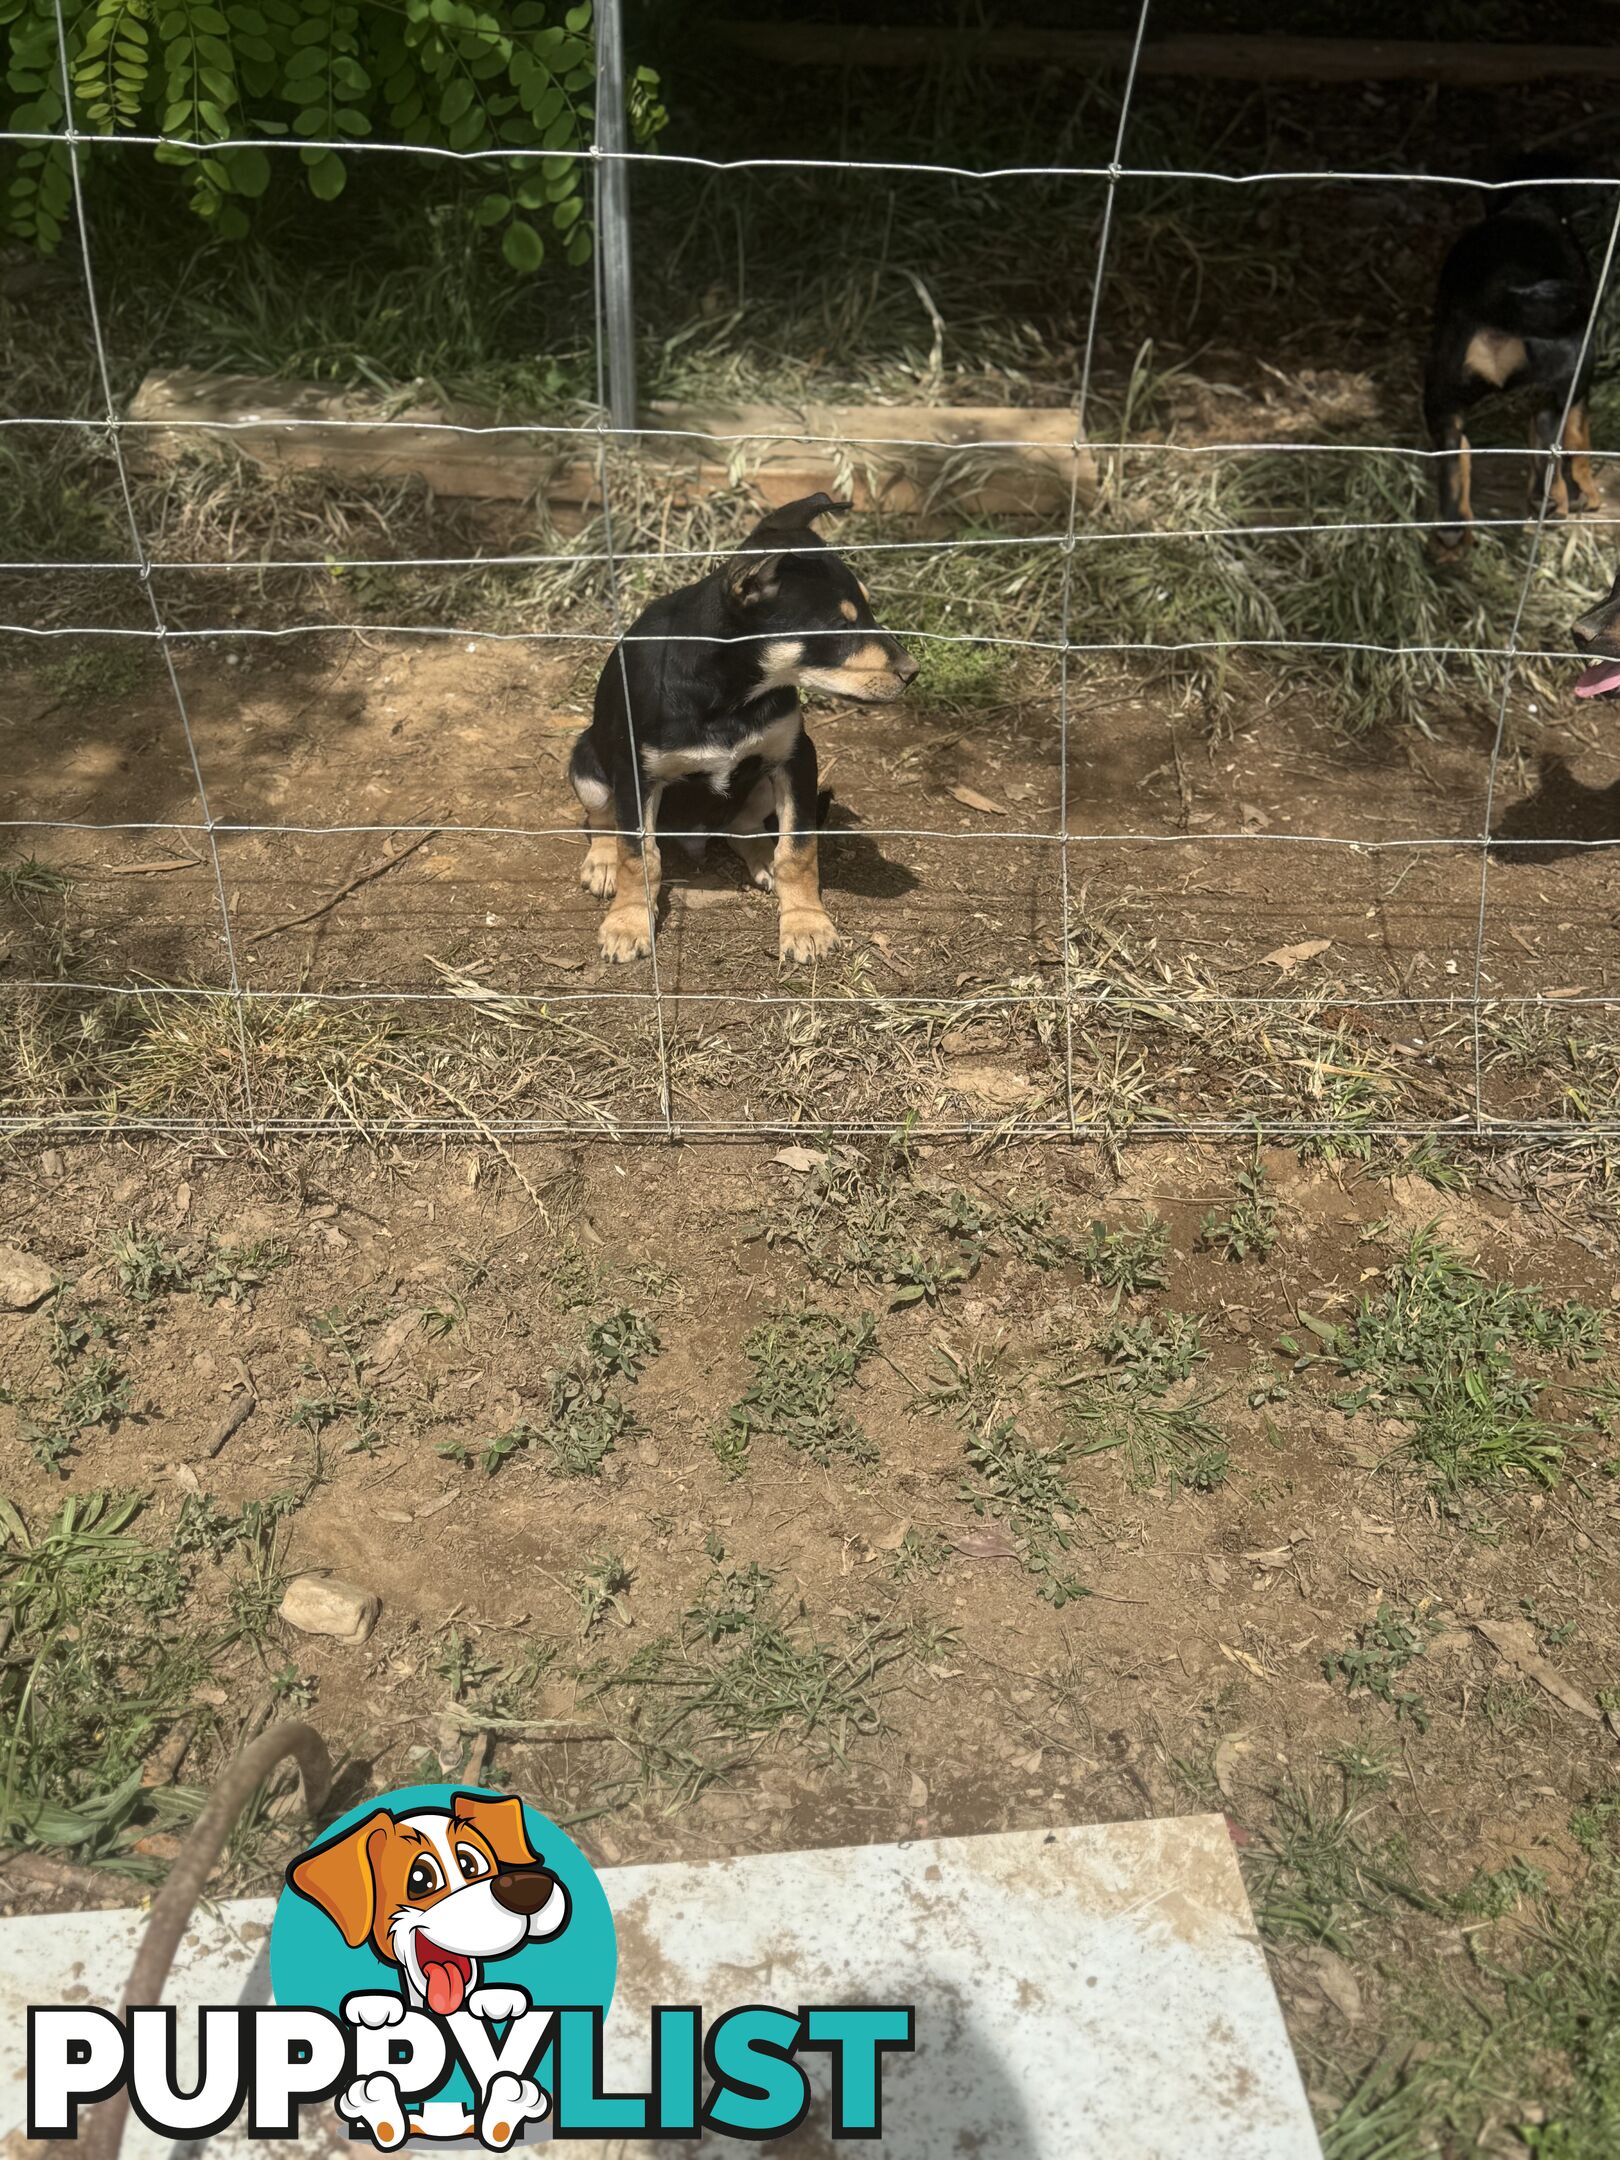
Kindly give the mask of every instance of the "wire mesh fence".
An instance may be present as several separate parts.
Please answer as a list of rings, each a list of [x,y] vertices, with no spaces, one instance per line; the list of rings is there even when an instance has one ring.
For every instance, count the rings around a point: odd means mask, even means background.
[[[536,948],[537,967],[433,962],[439,982],[258,980],[260,942],[331,907],[331,880],[309,875],[310,917],[245,928],[231,850],[249,841],[288,850],[374,837],[385,853],[337,891],[337,902],[424,844],[579,843],[577,824],[443,814],[318,821],[217,815],[179,655],[345,636],[389,645],[493,646],[624,655],[642,600],[715,560],[712,546],[616,546],[616,510],[647,448],[675,444],[734,459],[745,442],[785,442],[852,460],[871,450],[939,449],[937,438],[742,426],[725,432],[625,422],[609,376],[633,336],[608,245],[595,254],[596,416],[585,424],[379,417],[205,418],[187,423],[224,441],[370,428],[518,446],[537,438],[584,453],[594,469],[598,545],[502,551],[155,556],[142,528],[133,454],[163,423],[120,411],[99,303],[84,161],[165,146],[212,152],[231,145],[76,128],[65,20],[57,7],[63,129],[11,131],[0,140],[66,145],[96,392],[94,415],[0,415],[0,431],[67,431],[109,459],[129,548],[116,558],[7,560],[0,573],[29,580],[134,580],[144,620],[0,622],[0,635],[27,642],[118,641],[155,654],[177,729],[195,814],[164,818],[0,817],[11,835],[171,836],[206,868],[218,968],[117,971],[114,932],[104,966],[15,967],[1,980],[15,1056],[0,1129],[453,1136],[597,1134],[674,1139],[826,1133],[1075,1137],[1126,1131],[1370,1142],[1437,1133],[1584,1138],[1620,1130],[1620,1067],[1603,986],[1500,979],[1490,895],[1511,698],[1525,668],[1578,657],[1529,629],[1538,566],[1551,531],[1555,458],[1546,456],[1501,641],[1302,634],[1197,622],[1178,635],[1176,592],[1164,593],[1164,635],[1109,634],[1081,580],[1096,551],[1213,546],[1316,534],[1388,536],[1411,547],[1440,520],[1408,514],[1317,519],[1284,513],[1168,526],[1083,519],[1081,452],[1102,472],[1146,459],[1208,469],[1227,461],[1338,459],[1425,471],[1440,452],[1395,441],[1151,440],[1089,427],[1096,359],[1114,277],[1118,206],[1133,185],[1438,187],[1478,194],[1492,184],[1460,175],[1370,170],[1205,171],[1127,162],[1136,75],[1151,13],[1143,0],[1108,164],[982,167],[848,158],[730,158],[629,149],[605,130],[589,148],[598,232],[611,240],[629,212],[613,178],[638,165],[676,165],[718,176],[785,171],[995,183],[1078,180],[1100,188],[1103,207],[1073,396],[1066,515],[1037,530],[836,538],[837,551],[872,569],[955,556],[1001,559],[1054,581],[1050,635],[882,618],[908,647],[1031,654],[1051,670],[1049,816],[992,803],[986,829],[923,819],[820,825],[828,849],[894,843],[971,863],[946,961],[971,953],[976,900],[1018,887],[1028,933],[982,963],[913,989],[876,930],[848,968],[754,986],[689,984],[656,923],[650,960],[626,977]],[[1129,654],[1214,665],[1265,653],[1472,667],[1489,683],[1493,718],[1478,829],[1391,831],[1105,828],[1078,821],[1088,668]],[[1468,866],[1467,924],[1436,988],[1417,992],[1392,955],[1395,995],[1346,981],[1289,989],[1307,942],[1272,955],[1279,987],[1264,994],[1223,988],[1221,964],[1191,954],[1232,938],[1250,882],[1292,874],[1232,870],[1221,860],[1291,864],[1328,857],[1337,901],[1370,917],[1420,862]],[[603,619],[500,626],[457,620],[175,620],[176,579],[546,569],[601,572]],[[1548,181],[1613,203],[1580,356],[1592,353],[1620,239],[1620,191],[1611,180]],[[489,157],[406,143],[251,139],[254,147],[411,159]],[[1141,854],[1148,895],[1128,933],[1095,885]],[[1577,1012],[1594,1030],[1547,1091],[1522,1077]],[[1521,832],[1517,852],[1602,855],[1608,835]],[[1172,965],[1156,951],[1187,890],[1210,902]],[[66,1014],[79,1047],[40,1085],[39,1032]],[[613,12],[598,11],[602,82],[618,82]],[[1480,530],[1518,530],[1524,519],[1483,512]],[[567,153],[502,150],[503,165]],[[977,453],[1022,447],[991,434]],[[1480,445],[1476,460],[1525,456]],[[138,1041],[117,1015],[139,1012]]]

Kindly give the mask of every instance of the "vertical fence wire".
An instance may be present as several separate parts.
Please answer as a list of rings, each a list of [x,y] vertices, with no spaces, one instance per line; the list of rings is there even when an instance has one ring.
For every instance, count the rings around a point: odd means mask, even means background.
[[[604,82],[622,85],[622,69],[615,60],[603,69],[604,47],[618,36],[618,14],[615,8],[597,12],[598,73],[596,106],[593,116],[593,202],[598,242],[593,255],[593,276],[598,416],[596,462],[604,540],[611,630],[616,643],[607,665],[618,666],[624,705],[628,752],[634,781],[638,836],[637,844],[648,920],[651,1007],[657,1047],[660,1115],[667,1140],[675,1138],[669,1045],[660,966],[657,909],[647,858],[648,833],[640,754],[636,733],[624,633],[627,626],[620,585],[620,565],[614,542],[608,452],[610,422],[608,399],[615,374],[610,343],[610,319],[601,241],[605,166],[600,135]],[[612,319],[619,336],[626,334],[626,326],[616,312]],[[627,212],[628,192],[614,207],[615,214]],[[621,389],[626,378],[621,367],[616,378]],[[633,338],[633,315],[627,330]]]
[[[179,678],[166,621],[152,585],[152,566],[140,527],[123,446],[95,284],[73,98],[68,39],[62,0],[54,0],[63,124],[62,137],[69,164],[73,206],[106,433],[112,453],[138,577],[151,614],[157,646],[165,666],[181,726],[208,845],[228,965],[229,990],[248,1128],[256,1127],[258,1118],[245,1019],[243,988],[214,820],[183,688]]]
[[[1122,94],[1112,160],[1109,167],[1075,414],[1066,533],[1064,537],[1060,603],[1059,698],[1059,838],[1066,1119],[1071,1137],[1077,1132],[1074,1060],[1074,1010],[1069,795],[1071,621],[1082,447],[1084,443],[1102,291],[1105,282],[1124,145],[1152,0],[1142,0]]]
[[[1528,547],[1526,565],[1502,665],[1502,682],[1488,771],[1480,849],[1479,893],[1472,982],[1473,1128],[1477,1136],[1487,1129],[1483,1101],[1483,967],[1495,794],[1521,629],[1533,587],[1550,510],[1554,477],[1560,472],[1568,424],[1595,335],[1620,237],[1620,194],[1618,190],[1606,248],[1595,283],[1591,306],[1552,447],[1546,454],[1537,516]]]

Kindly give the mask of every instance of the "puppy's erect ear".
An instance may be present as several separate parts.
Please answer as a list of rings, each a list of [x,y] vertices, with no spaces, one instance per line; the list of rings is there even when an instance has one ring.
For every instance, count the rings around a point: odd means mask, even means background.
[[[796,531],[809,528],[817,518],[825,515],[847,512],[853,507],[851,501],[832,498],[823,491],[779,507],[767,513],[757,530],[761,533],[769,531]]]
[[[466,1823],[479,1832],[502,1865],[532,1865],[540,1858],[529,1845],[521,1800],[509,1796],[494,1800],[470,1793],[456,1793],[451,1802],[452,1820]]]
[[[732,600],[747,605],[774,598],[780,587],[784,550],[775,550],[768,552],[743,552],[732,558],[725,571],[725,591]],[[747,545],[750,550],[762,535],[756,533]]]
[[[288,1874],[289,1885],[321,1908],[336,1923],[350,1947],[359,1947],[370,1934],[376,1910],[373,1854],[393,1827],[393,1818],[381,1810],[334,1842],[318,1848],[294,1863]]]

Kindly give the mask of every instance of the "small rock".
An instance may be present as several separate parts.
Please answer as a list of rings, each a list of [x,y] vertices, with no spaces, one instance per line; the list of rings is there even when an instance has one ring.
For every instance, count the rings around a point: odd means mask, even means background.
[[[53,1149],[43,1151],[39,1161],[40,1172],[46,1177],[55,1178],[62,1174],[63,1167],[62,1158],[59,1152]]]
[[[302,1632],[324,1635],[350,1646],[359,1646],[368,1639],[380,1614],[380,1602],[375,1594],[334,1577],[308,1574],[289,1581],[279,1608],[279,1618]]]
[[[0,1307],[15,1311],[28,1310],[40,1303],[51,1292],[56,1280],[55,1273],[46,1263],[14,1246],[0,1244]]]

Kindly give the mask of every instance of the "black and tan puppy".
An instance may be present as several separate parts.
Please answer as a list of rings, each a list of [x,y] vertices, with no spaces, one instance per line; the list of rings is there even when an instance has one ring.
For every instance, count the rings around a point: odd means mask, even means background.
[[[769,513],[733,557],[701,580],[652,602],[610,656],[597,686],[592,722],[575,743],[569,775],[592,835],[580,882],[612,905],[600,928],[600,948],[607,961],[628,961],[649,954],[661,875],[659,836],[723,834],[744,858],[757,885],[779,895],[781,958],[802,963],[826,953],[838,939],[821,901],[817,839],[818,773],[816,751],[800,715],[801,689],[873,703],[898,698],[918,666],[873,617],[868,590],[813,530],[813,520],[850,507],[819,493]]]
[[[1581,698],[1608,698],[1620,694],[1620,574],[1616,574],[1608,596],[1571,625],[1571,638],[1578,649],[1592,657],[1574,684],[1574,694]]]
[[[1526,160],[1523,184],[1492,196],[1485,218],[1455,241],[1441,268],[1424,393],[1425,419],[1438,460],[1438,526],[1428,541],[1436,562],[1454,561],[1471,541],[1470,456],[1466,417],[1480,401],[1499,392],[1533,391],[1532,445],[1551,452],[1568,401],[1563,453],[1551,476],[1547,506],[1552,516],[1597,509],[1600,501],[1588,458],[1590,439],[1586,402],[1592,354],[1581,352],[1595,295],[1590,266],[1568,217],[1575,191],[1536,185],[1540,173]],[[1540,509],[1546,468],[1536,460],[1529,492],[1533,511]]]

